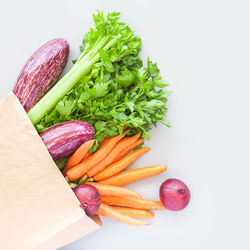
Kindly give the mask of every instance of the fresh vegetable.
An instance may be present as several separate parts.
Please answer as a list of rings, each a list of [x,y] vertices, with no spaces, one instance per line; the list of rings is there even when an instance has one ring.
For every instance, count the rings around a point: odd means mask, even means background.
[[[95,26],[90,32],[85,35],[81,49],[82,54],[69,73],[64,76],[28,113],[32,123],[36,125],[38,132],[42,132],[51,126],[69,120],[83,120],[87,121],[93,125],[96,131],[95,137],[97,141],[94,149],[98,148],[98,143],[106,137],[114,136],[124,131],[124,124],[131,128],[130,135],[142,132],[142,137],[149,138],[148,130],[159,121],[169,126],[169,122],[165,121],[167,110],[166,105],[167,97],[171,92],[161,89],[167,85],[160,76],[158,67],[149,60],[145,69],[139,55],[141,47],[141,39],[133,34],[135,33],[124,23],[119,21],[120,13],[109,13],[106,19],[100,11],[94,18]]]
[[[132,218],[129,216],[123,214],[119,212],[115,209],[105,204],[101,203],[101,204],[97,212],[98,215],[110,218],[126,224],[138,226],[142,226],[149,225],[150,223]]]
[[[115,146],[103,161],[102,161],[94,167],[89,171],[87,173],[88,176],[90,177],[95,175],[102,171],[105,168],[112,163],[120,152],[121,151],[127,147],[132,144],[139,138],[140,134],[140,133],[136,135],[131,137],[127,137],[125,138],[115,145]]]
[[[157,210],[161,210],[165,209],[165,208],[161,202],[159,201],[150,200],[137,197],[130,197],[112,196],[104,196],[102,197],[101,198],[101,202],[106,204],[111,205],[127,207],[141,209]]]
[[[21,71],[18,78],[16,83],[13,89],[14,94],[16,95],[20,102],[23,106],[26,112],[28,112],[46,93],[55,83],[62,72],[66,64],[68,58],[69,50],[69,46],[67,41],[63,39],[55,39],[50,41],[45,44],[40,48],[30,57]]]
[[[190,200],[190,192],[186,184],[181,181],[181,180],[173,178],[171,178],[162,183],[162,184],[160,188],[160,199],[165,207],[170,210],[174,211],[178,211],[184,209],[188,204]]]
[[[94,15],[95,28],[90,30],[84,37],[84,41],[81,50],[82,53],[79,58],[75,63],[73,67],[55,86],[51,91],[46,94],[28,114],[33,124],[37,124],[68,92],[80,81],[82,81],[87,74],[92,71],[94,64],[103,64],[111,72],[113,68],[111,61],[120,61],[121,59],[129,54],[137,53],[138,46],[136,46],[139,41],[140,44],[140,39],[134,36],[133,32],[126,24],[118,22],[120,14],[116,13],[108,14],[107,20],[104,18],[102,13],[99,12],[95,17]],[[105,82],[103,82],[103,87],[105,86]],[[81,121],[86,119],[77,119]],[[56,117],[54,115],[53,121]],[[55,123],[62,122],[60,121]],[[65,119],[65,115],[63,119]]]
[[[122,135],[118,135],[109,139],[105,145],[103,145],[103,147],[93,154],[87,159],[67,171],[67,177],[72,181],[73,181],[79,178],[89,171],[92,168],[106,157],[118,141],[119,141],[126,135],[124,134],[120,134]]]
[[[135,218],[140,218],[145,219],[154,217],[154,214],[150,211],[143,209],[139,209],[123,207],[115,207],[113,206],[112,208],[121,213],[128,216]]]
[[[96,214],[114,219],[130,225],[146,225],[150,224],[133,218],[150,218],[155,215],[146,209],[168,209],[177,211],[186,207],[190,199],[190,192],[184,183],[176,179],[170,179],[163,183],[160,189],[160,201],[144,199],[137,193],[121,186],[162,173],[168,168],[164,165],[159,165],[122,171],[143,154],[149,151],[148,147],[142,148],[143,138],[150,139],[149,130],[159,122],[171,126],[165,119],[167,115],[166,103],[170,92],[162,89],[168,85],[163,80],[157,65],[148,60],[145,68],[139,54],[141,47],[141,39],[124,23],[119,21],[120,13],[109,13],[105,19],[103,13],[99,12],[93,16],[95,25],[84,37],[80,57],[74,61],[74,66],[56,85],[52,87],[62,71],[67,61],[69,47],[67,42],[62,39],[52,40],[39,49],[28,61],[23,69],[13,90],[26,110],[31,121],[35,126],[52,157],[66,176],[65,179],[73,190],[88,216]]]
[[[84,176],[80,178],[77,182],[77,185],[86,184],[87,184],[87,179],[88,179],[87,175],[84,175]]]
[[[69,158],[66,165],[63,170],[63,175],[65,176],[68,170],[76,165],[84,159],[86,154],[88,153],[88,151],[93,145],[95,141],[96,140],[91,140],[82,144]]]
[[[94,144],[94,140],[89,140],[91,141],[88,141],[81,145],[69,159],[68,158],[67,166],[70,168],[76,165],[81,161],[82,161],[82,160],[88,151],[93,145]]]
[[[140,145],[144,142],[144,139],[141,139],[137,140],[137,141],[130,145],[119,153],[117,157],[115,158],[114,162],[118,161],[123,157],[129,152],[136,147]]]
[[[54,126],[48,129],[40,135],[51,156],[55,160],[65,157],[71,154],[83,143],[92,139],[94,135],[94,129],[89,123],[81,121],[69,121]]]
[[[88,151],[85,155],[82,160],[84,160],[88,159],[91,155],[92,154]]]
[[[62,158],[61,158],[56,161],[55,162],[58,168],[61,170],[65,168],[67,161],[69,157],[70,156]]]
[[[98,191],[94,186],[86,184],[82,184],[74,188],[73,189],[74,192],[81,204],[80,206],[84,209],[86,214],[89,216],[96,214],[100,205],[100,195]]]
[[[103,180],[102,180],[98,183],[105,184],[121,186],[143,179],[159,174],[166,170],[168,168],[164,165],[156,165],[154,166],[146,167],[142,168],[132,169],[123,171],[107,179]]]
[[[105,138],[100,144],[98,149],[100,149],[112,138]]]
[[[140,194],[125,188],[121,187],[119,187],[111,185],[106,185],[93,182],[90,182],[86,184],[88,184],[93,186],[96,187],[99,192],[101,196],[132,196],[136,197],[140,196]]]
[[[106,179],[120,172],[128,166],[142,155],[146,152],[147,152],[151,149],[148,147],[144,147],[146,148],[137,149],[137,150],[132,152],[125,157],[121,159],[121,160],[114,163],[109,166],[101,172],[94,176],[94,178],[96,181],[100,181],[101,180]]]

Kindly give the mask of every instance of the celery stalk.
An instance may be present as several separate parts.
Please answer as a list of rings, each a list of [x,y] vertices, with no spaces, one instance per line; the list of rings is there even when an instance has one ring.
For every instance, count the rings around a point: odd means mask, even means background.
[[[92,67],[100,58],[99,51],[100,49],[107,50],[111,48],[115,44],[120,37],[121,39],[121,34],[119,34],[111,40],[108,36],[104,37],[88,52],[82,54],[77,62],[69,72],[44,96],[28,113],[29,118],[34,125],[38,123],[47,113],[51,111],[56,104],[71,90],[80,79],[90,71]]]

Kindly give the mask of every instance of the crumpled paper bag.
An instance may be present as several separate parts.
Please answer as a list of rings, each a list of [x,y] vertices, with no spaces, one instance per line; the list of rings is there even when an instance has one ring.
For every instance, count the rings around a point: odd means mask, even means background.
[[[89,218],[79,206],[79,202],[68,185],[49,154],[46,148],[18,100],[12,92],[0,102],[0,170],[1,174],[0,187],[0,194],[1,198],[0,207],[0,219],[1,223],[0,232],[0,239],[1,249],[8,250],[55,249],[71,242],[85,235],[98,229],[99,225]]]

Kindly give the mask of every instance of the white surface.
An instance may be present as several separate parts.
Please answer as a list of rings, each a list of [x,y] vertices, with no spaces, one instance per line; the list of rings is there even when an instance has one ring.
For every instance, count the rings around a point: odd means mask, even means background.
[[[165,79],[169,82],[174,93],[169,99],[169,121],[173,124],[171,129],[160,126],[152,131],[152,139],[147,143],[153,150],[134,164],[139,166],[162,163],[166,163],[169,168],[166,174],[133,184],[131,188],[142,193],[145,197],[157,199],[160,183],[168,177],[177,177],[185,181],[190,188],[192,196],[190,205],[183,212],[156,212],[153,226],[136,228],[105,220],[102,229],[62,249],[63,250],[96,250],[159,249],[182,250],[238,249],[245,250],[250,249],[249,237],[249,170],[250,166],[249,157],[250,125],[249,116],[250,46],[249,27],[250,21],[248,1],[197,1],[138,1],[134,0],[118,1],[73,1],[47,1],[9,1],[1,2],[0,11],[1,34],[0,45],[0,94],[1,98],[10,91],[25,60],[40,46],[49,39],[60,37],[67,38],[71,47],[70,59],[76,58],[79,53],[78,48],[84,33],[88,31],[92,23],[91,16],[97,8],[106,11],[120,11],[123,15],[122,19],[130,24],[142,38],[143,44],[142,54],[144,58],[148,56],[158,64]],[[72,65],[69,60],[68,68]]]

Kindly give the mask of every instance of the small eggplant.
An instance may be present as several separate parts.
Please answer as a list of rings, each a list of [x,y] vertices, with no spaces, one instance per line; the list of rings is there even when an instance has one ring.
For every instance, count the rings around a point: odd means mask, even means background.
[[[82,121],[68,121],[53,126],[47,129],[47,130],[40,134],[40,136],[48,150],[53,159],[56,160],[63,158],[75,152],[77,148],[87,141],[93,139],[95,131],[92,125],[86,122]]]
[[[50,41],[45,44],[39,49],[30,57],[21,71],[18,78],[16,83],[13,89],[14,94],[16,95],[20,102],[23,106],[26,112],[28,112],[48,91],[56,82],[63,70],[67,62],[69,51],[69,46],[67,41],[63,39],[55,39]]]

